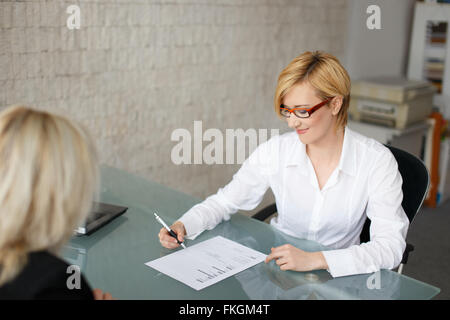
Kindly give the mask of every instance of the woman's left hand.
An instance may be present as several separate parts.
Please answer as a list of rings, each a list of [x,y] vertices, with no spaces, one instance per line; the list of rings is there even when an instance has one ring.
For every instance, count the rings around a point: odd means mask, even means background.
[[[281,270],[306,271],[321,269],[327,269],[328,267],[325,258],[321,252],[307,252],[293,246],[289,244],[286,244],[275,248],[271,248],[271,253],[266,257],[265,262],[266,263],[270,262],[271,260],[275,260],[275,263],[279,266]]]

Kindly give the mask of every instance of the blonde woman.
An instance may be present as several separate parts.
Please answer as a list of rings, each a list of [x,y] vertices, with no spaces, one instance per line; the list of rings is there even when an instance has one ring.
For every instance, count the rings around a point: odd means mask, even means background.
[[[193,207],[171,226],[178,235],[178,240],[183,241],[185,237],[193,239],[204,230],[213,228],[239,210],[253,210],[259,203],[270,186],[276,199],[278,217],[272,219],[270,224],[287,234],[304,239],[313,240],[332,249],[328,251],[306,252],[289,244],[271,249],[265,263],[274,260],[281,270],[307,271],[321,269],[327,269],[333,277],[375,272],[381,269],[392,269],[399,265],[406,245],[405,240],[409,222],[402,208],[402,181],[395,158],[386,147],[374,140],[363,136],[349,129],[346,125],[351,83],[346,71],[335,57],[322,51],[304,53],[294,59],[279,75],[274,102],[275,112],[293,131],[273,138],[259,146],[243,164],[230,183],[203,202]],[[176,240],[169,236],[165,229],[161,229],[159,236],[161,244],[168,248],[175,248],[179,246]],[[371,219],[370,238],[368,243],[360,244],[359,236],[367,217]]]
[[[87,217],[97,186],[99,173],[94,147],[86,132],[76,124],[61,116],[20,106],[8,108],[0,113],[0,295],[0,299],[108,299],[112,297],[97,289],[93,292],[82,276],[80,288],[70,290],[67,285],[68,278],[72,273],[67,273],[68,265],[58,257],[59,251],[72,235],[74,229]]]

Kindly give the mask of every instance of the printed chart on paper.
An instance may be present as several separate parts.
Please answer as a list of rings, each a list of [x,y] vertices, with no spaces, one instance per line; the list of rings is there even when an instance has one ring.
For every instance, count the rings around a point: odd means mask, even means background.
[[[266,255],[233,241],[220,236],[217,236],[213,238],[175,252],[144,264],[159,271],[197,290],[200,290],[264,261]]]

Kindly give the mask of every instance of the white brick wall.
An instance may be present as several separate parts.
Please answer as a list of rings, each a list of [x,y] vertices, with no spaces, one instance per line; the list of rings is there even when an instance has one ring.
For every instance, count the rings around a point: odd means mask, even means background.
[[[277,119],[272,109],[272,103],[276,80],[280,71],[296,56],[306,50],[321,49],[332,53],[341,59],[345,56],[347,23],[347,0],[128,0],[40,1],[0,1],[0,109],[11,104],[23,103],[37,107],[62,109],[88,127],[95,138],[103,163],[118,167],[199,197],[205,197],[230,180],[240,165],[173,165],[169,156],[176,142],[170,141],[171,132],[177,128],[187,128],[193,135],[193,121],[203,120],[203,131],[209,128],[218,128],[225,133],[225,128],[279,128],[285,131],[286,125]],[[66,7],[75,3],[81,7],[81,30],[68,30],[66,26]]]

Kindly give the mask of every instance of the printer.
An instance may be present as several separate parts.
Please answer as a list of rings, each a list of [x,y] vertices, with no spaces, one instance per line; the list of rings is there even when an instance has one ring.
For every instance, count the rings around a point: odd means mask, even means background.
[[[432,110],[432,101],[436,88],[430,83],[426,81],[416,80],[409,80],[404,78],[388,77],[376,77],[352,82],[351,95],[349,110],[349,116],[351,120],[378,124],[399,129],[403,129],[411,124],[426,119]]]

